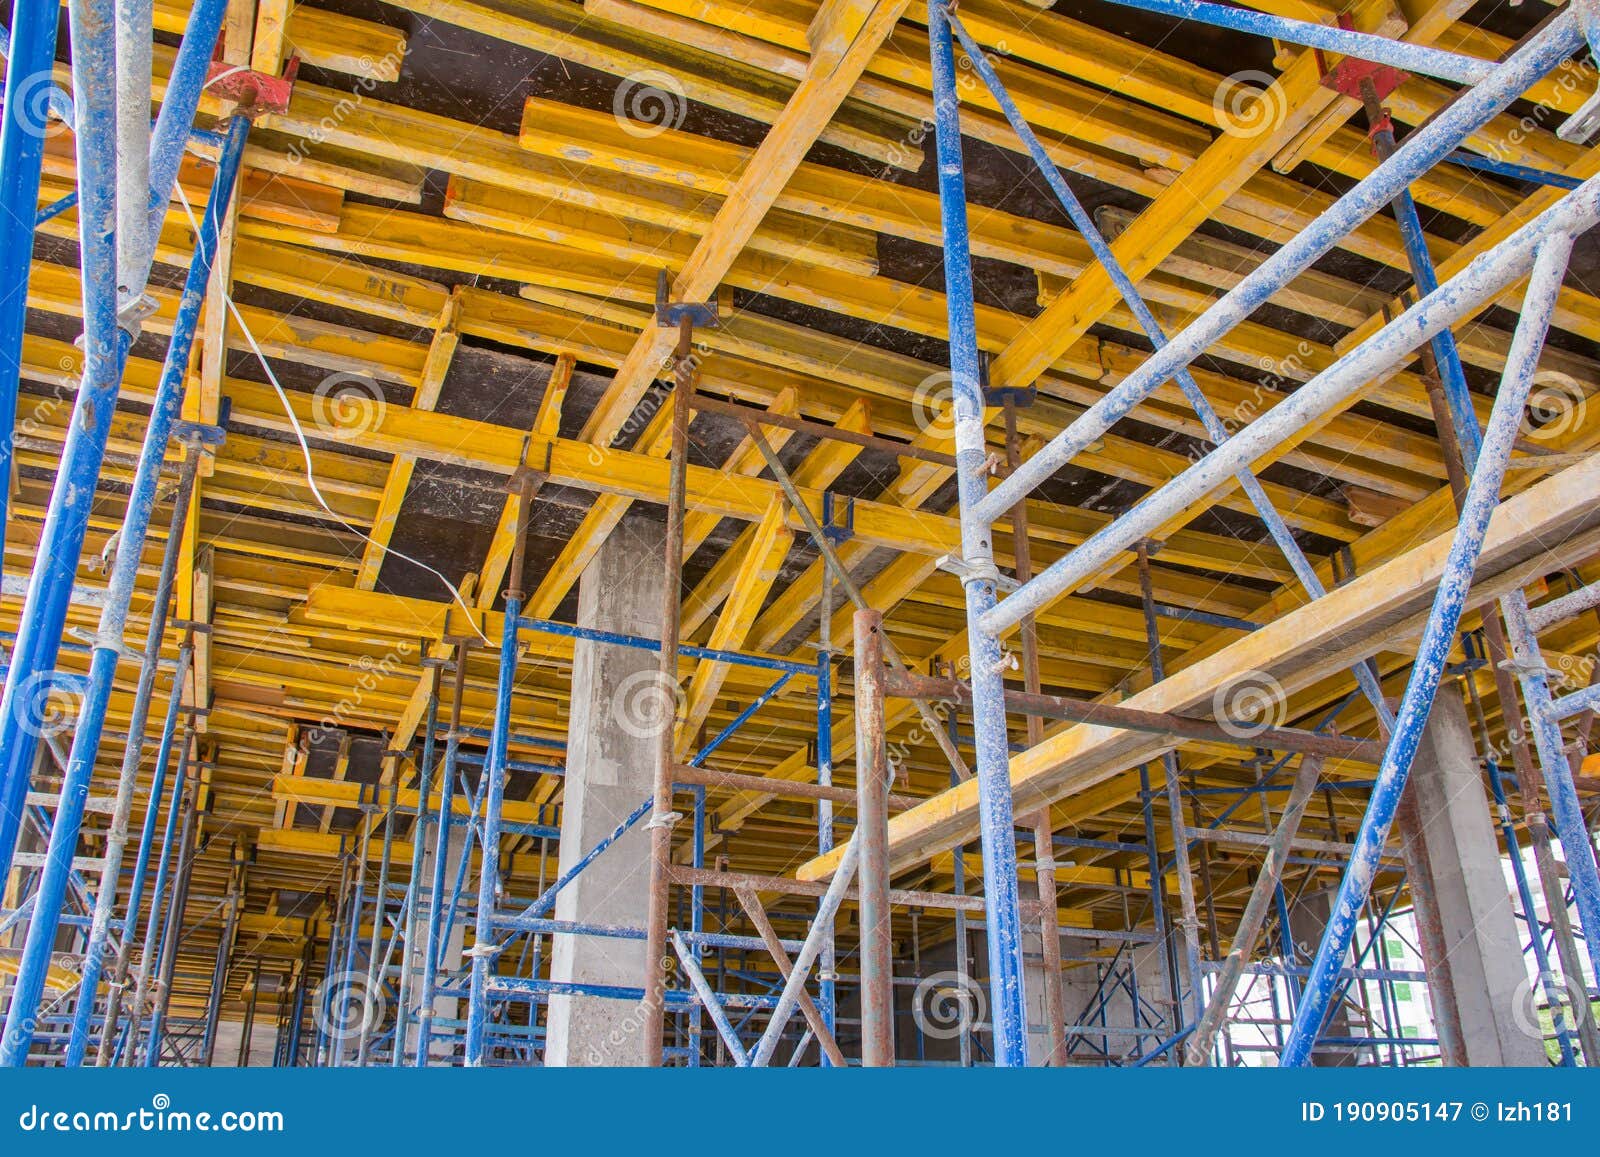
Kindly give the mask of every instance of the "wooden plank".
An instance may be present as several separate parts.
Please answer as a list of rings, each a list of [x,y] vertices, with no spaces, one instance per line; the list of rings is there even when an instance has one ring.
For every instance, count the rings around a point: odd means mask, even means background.
[[[877,0],[858,35],[830,67],[810,71],[784,108],[674,282],[671,296],[680,301],[712,300],[720,283],[829,121],[874,53],[893,28],[908,0]],[[661,361],[674,338],[671,333],[653,325],[645,330],[616,374],[612,385],[585,425],[584,438],[598,443],[609,442],[632,412],[647,385],[658,373]]]
[[[357,588],[371,590],[376,583],[414,471],[417,456],[400,452],[392,459],[381,502],[366,543],[357,577]],[[459,340],[459,319],[461,300],[459,292],[452,292],[442,311],[412,403],[414,409],[428,411],[435,408]]]
[[[1454,535],[1445,533],[1416,547],[1125,700],[1126,705],[1161,712],[1204,710],[1214,696],[1245,676],[1288,695],[1385,648],[1412,638],[1422,627]],[[1510,499],[1497,509],[1485,538],[1468,606],[1478,606],[1546,571],[1560,554],[1592,551],[1600,540],[1600,514],[1588,499],[1600,481],[1600,460],[1590,459]],[[1173,748],[1174,739],[1077,724],[1059,731],[1011,762],[1014,807],[1020,815],[1062,800]],[[890,820],[891,863],[898,871],[978,835],[976,781],[968,781]],[[796,874],[803,880],[825,879],[838,859],[833,853],[807,861]]]

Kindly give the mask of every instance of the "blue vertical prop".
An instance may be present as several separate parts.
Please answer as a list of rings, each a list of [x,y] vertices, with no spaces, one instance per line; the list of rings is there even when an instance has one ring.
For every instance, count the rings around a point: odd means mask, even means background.
[[[54,670],[74,580],[115,409],[121,377],[136,325],[130,315],[120,318],[115,239],[116,208],[114,0],[73,0],[69,8],[76,99],[79,241],[84,300],[84,346],[83,373],[39,543],[4,694],[0,699],[0,870],[11,864],[39,736],[31,721],[49,688],[43,674]],[[205,79],[206,67],[220,27],[226,0],[200,0],[193,11],[161,108],[152,145],[153,216],[165,210]],[[137,286],[121,287],[141,295],[148,262]]]
[[[1022,943],[1001,654],[998,638],[979,627],[980,618],[995,606],[997,578],[990,529],[976,511],[987,490],[983,463],[987,456],[968,231],[954,54],[947,5],[941,0],[929,4],[930,43],[944,258],[963,559],[968,569],[962,581],[966,596],[982,850],[985,869],[985,910],[996,1065],[1017,1068],[1026,1065],[1026,1022],[1022,967]]]
[[[79,713],[38,891],[38,902],[27,935],[6,1022],[6,1046],[0,1050],[0,1062],[16,1063],[25,1055],[33,1033],[28,1029],[43,993],[60,915],[124,639],[127,617],[143,554],[171,432],[183,405],[188,367],[221,230],[222,217],[231,198],[250,125],[247,117],[232,118],[200,229],[131,489],[94,645],[85,695]],[[79,999],[92,1004],[94,987],[85,987]],[[100,955],[92,943],[90,957]]]
[[[4,92],[3,120],[0,124],[0,425],[8,433],[14,428],[20,381],[21,354],[46,125],[47,100],[56,45],[59,8],[58,0],[18,0],[13,9]],[[11,477],[12,439],[0,438],[0,478]],[[0,488],[0,527],[7,525],[9,488]]]
[[[482,851],[472,960],[465,1048],[466,1065],[481,1066],[485,1060],[489,980],[500,950],[495,938],[494,917],[499,898],[500,882],[498,859],[502,804],[506,777],[512,701],[517,665],[517,635],[521,604],[520,592],[510,591],[505,600],[497,698],[492,735],[483,773],[487,780],[482,828]]]
[[[1489,522],[1498,501],[1505,468],[1520,422],[1572,242],[1560,234],[1541,243],[1489,423],[1404,697],[1336,898],[1279,1063],[1285,1067],[1306,1066],[1325,1018],[1359,917],[1380,863],[1384,844],[1407,779],[1451,649]]]

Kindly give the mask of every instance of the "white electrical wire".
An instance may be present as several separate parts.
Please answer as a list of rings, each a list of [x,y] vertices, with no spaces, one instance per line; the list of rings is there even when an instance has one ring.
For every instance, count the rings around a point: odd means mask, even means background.
[[[386,555],[390,555],[415,566],[439,579],[450,592],[454,600],[468,615],[468,621],[473,630],[486,645],[492,647],[493,643],[477,624],[477,610],[467,603],[459,589],[441,572],[427,564],[379,542],[342,518],[326,501],[316,482],[311,454],[306,437],[289,399],[231,295],[223,288],[222,296],[232,316],[239,326],[278,397],[300,447],[305,465],[305,479],[318,504],[336,522]],[[201,233],[201,228],[180,182],[175,182],[174,187],[198,239]]]

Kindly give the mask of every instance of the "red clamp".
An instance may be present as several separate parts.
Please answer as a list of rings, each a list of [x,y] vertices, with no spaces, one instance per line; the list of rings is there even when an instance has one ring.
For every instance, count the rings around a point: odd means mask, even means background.
[[[1382,160],[1385,154],[1378,149],[1377,138],[1378,134],[1386,131],[1390,134],[1391,146],[1395,135],[1395,128],[1389,110],[1386,106],[1381,111],[1381,115],[1370,125],[1367,135],[1372,147],[1373,154]]]
[[[241,112],[250,115],[281,113],[287,112],[300,61],[297,56],[291,58],[281,77],[276,77],[241,66],[229,65],[221,61],[210,62],[205,88],[215,95],[235,103]]]
[[[1357,100],[1363,99],[1362,81],[1370,81],[1379,101],[1383,100],[1407,79],[1409,74],[1391,66],[1348,56],[1341,58],[1338,64],[1331,69],[1327,67],[1326,58],[1321,49],[1314,49],[1322,86]],[[1347,14],[1340,14],[1338,20],[1340,28],[1353,31],[1353,23]]]

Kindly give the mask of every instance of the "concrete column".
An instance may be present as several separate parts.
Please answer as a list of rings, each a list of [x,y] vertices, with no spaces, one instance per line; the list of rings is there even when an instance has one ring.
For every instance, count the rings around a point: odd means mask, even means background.
[[[1314,959],[1329,917],[1337,890],[1332,888],[1302,895],[1291,905],[1289,921],[1291,933],[1297,951],[1297,963],[1308,964]],[[1357,1065],[1359,1054],[1354,1046],[1319,1044],[1310,1055],[1313,1067],[1351,1067]],[[1354,1034],[1346,1006],[1341,1002],[1332,1008],[1322,1033],[1324,1037],[1347,1038]],[[1290,1009],[1284,1008],[1285,1016],[1291,1015]],[[1348,953],[1343,964],[1351,962]]]
[[[273,1065],[278,1042],[277,1037],[278,1029],[272,1018],[270,1008],[258,1008],[250,1039],[249,1052],[244,1064],[248,1067],[269,1067]],[[221,1021],[218,1026],[212,1067],[223,1068],[239,1067],[239,1054],[243,1039],[244,1025],[242,1021]]]
[[[676,690],[659,687],[655,652],[578,640],[574,648],[566,772],[562,806],[559,872],[564,874],[652,794],[656,728],[672,725]],[[629,517],[618,526],[584,572],[579,589],[578,624],[588,628],[656,638],[660,633],[665,529],[661,523]],[[553,996],[549,1003],[545,1060],[551,1066],[636,1065],[643,1054],[636,1037],[644,1023],[637,1003],[601,997]],[[642,822],[599,856],[557,895],[554,918],[644,928],[647,919],[649,838]],[[561,934],[552,938],[551,976],[552,980],[636,988],[642,986],[646,961],[644,941]]]
[[[1412,875],[1411,890],[1426,889],[1437,908],[1466,1064],[1477,1066],[1545,1066],[1543,1045],[1519,1027],[1516,1008],[1529,980],[1515,919],[1466,710],[1459,696],[1446,688],[1436,701],[1412,770],[1408,791],[1414,793],[1418,824],[1409,848],[1410,862],[1423,868],[1423,878]]]
[[[420,1023],[416,1012],[421,996],[428,925],[434,905],[448,906],[453,893],[462,855],[466,846],[468,829],[463,824],[451,823],[444,843],[445,863],[443,896],[437,898],[430,896],[438,845],[435,833],[430,831],[424,853],[420,887],[422,892],[416,923],[416,943],[407,954],[407,965],[413,971],[407,986],[412,1012],[408,1014],[407,1035],[408,1062],[415,1056],[420,1032]],[[457,905],[455,919],[447,909],[441,931],[441,977],[459,972],[463,965],[466,924],[458,911],[474,898],[475,879],[469,867]],[[429,1057],[433,1060],[446,1060],[455,1054],[462,1032],[451,1024],[463,1015],[462,1001],[454,997],[437,995],[433,1002],[432,1026],[430,1032]],[[439,755],[441,775],[443,770],[443,751]],[[462,788],[457,783],[456,798],[460,799]]]
[[[1048,1021],[1053,1015],[1059,1022],[1064,1015],[1061,1009],[1051,1010],[1047,1007],[1046,973],[1041,933],[1037,921],[1029,921],[1023,935],[1024,979],[1028,1031],[1027,1052],[1030,1066],[1038,1066],[1047,1062],[1051,1054]]]

